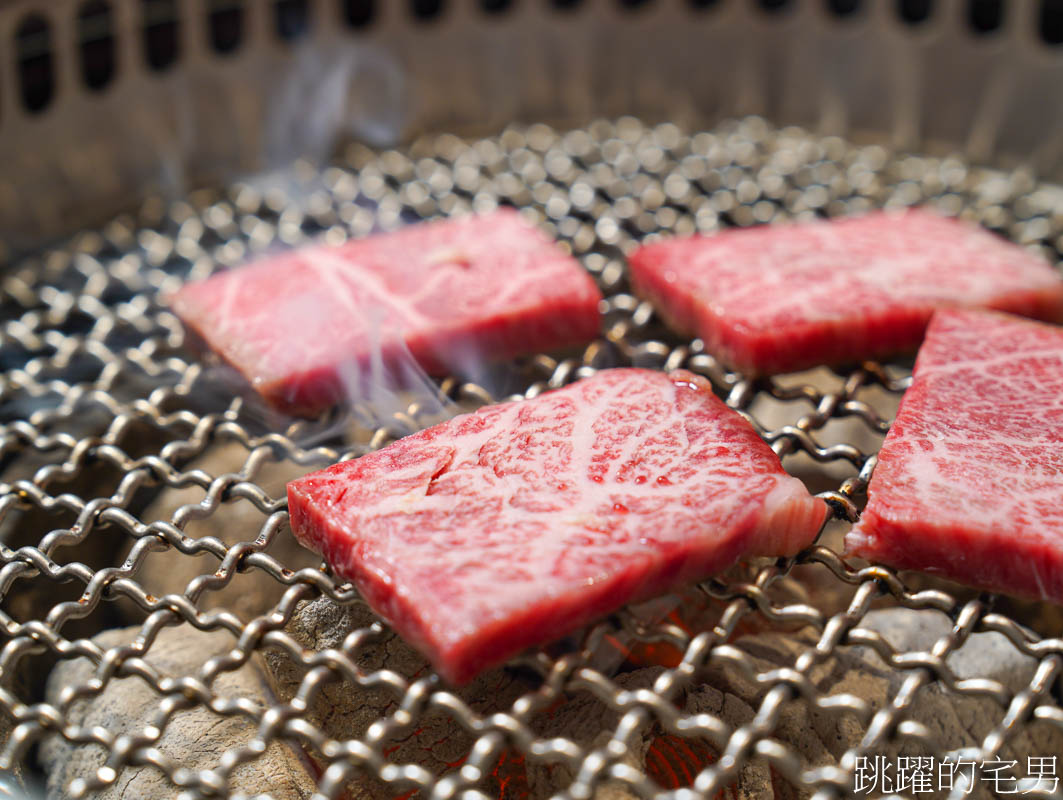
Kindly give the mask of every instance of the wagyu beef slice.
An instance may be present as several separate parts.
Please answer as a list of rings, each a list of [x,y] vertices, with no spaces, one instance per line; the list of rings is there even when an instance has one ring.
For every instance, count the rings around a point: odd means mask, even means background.
[[[291,251],[183,287],[170,300],[175,311],[209,346],[240,371],[269,402],[284,410],[313,413],[351,394],[353,384],[373,370],[387,369],[411,357],[430,374],[465,373],[483,361],[574,345],[593,339],[599,330],[598,304],[601,295],[592,279],[573,258],[511,210],[502,210],[492,214],[410,226],[390,234],[375,235],[336,247],[317,246]]]
[[[900,213],[874,212],[863,217],[798,224],[762,226],[657,242],[639,248],[630,257],[631,277],[637,293],[652,301],[664,318],[679,331],[703,338],[709,350],[731,366],[752,374],[770,374],[916,351],[933,311],[943,306],[992,308],[1052,321],[1063,319],[1063,281],[1050,265],[1025,250],[979,228],[919,209]]]
[[[884,442],[869,488],[869,502],[859,522],[845,538],[849,553],[897,567],[936,573],[977,587],[1063,602],[1063,329],[991,312],[951,310],[936,313],[916,362],[914,381]]]
[[[303,544],[323,554],[338,574],[354,581],[372,608],[429,657],[444,677],[459,683],[527,647],[552,640],[628,602],[662,592],[672,585],[717,573],[745,554],[791,555],[812,541],[827,513],[826,506],[782,470],[778,458],[744,419],[715,397],[706,381],[692,374],[618,368],[529,400],[487,407],[407,437],[382,450],[307,476],[287,486],[292,529]]]

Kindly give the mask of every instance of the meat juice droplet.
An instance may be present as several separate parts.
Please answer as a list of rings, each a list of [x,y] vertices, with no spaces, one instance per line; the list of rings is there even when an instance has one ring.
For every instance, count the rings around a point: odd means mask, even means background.
[[[644,484],[647,480],[646,476],[642,475],[634,477],[634,483],[639,485]]]
[[[614,503],[613,510],[618,513],[628,513],[629,509],[624,505],[620,503]]]
[[[667,476],[662,475],[657,478],[656,483],[663,486],[671,485],[671,481],[669,480]]]
[[[602,483],[604,478],[600,475],[595,474],[590,476],[591,480],[597,483]]]
[[[698,384],[695,380],[686,380],[681,378],[673,380],[673,383],[677,386],[683,388],[683,387],[691,389],[696,391],[700,388]]]

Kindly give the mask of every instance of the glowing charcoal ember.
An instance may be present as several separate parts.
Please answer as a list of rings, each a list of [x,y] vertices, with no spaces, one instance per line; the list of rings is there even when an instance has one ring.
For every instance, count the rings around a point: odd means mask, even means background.
[[[917,359],[914,380],[885,441],[869,487],[869,502],[860,521],[845,538],[848,553],[901,568],[927,571],[982,588],[1063,602],[1063,343],[1063,329],[991,312],[949,310],[936,313]]]
[[[377,619],[364,604],[338,604],[325,595],[296,608],[285,629],[301,647],[317,652],[339,650],[346,653],[362,676],[387,670],[412,682],[429,674],[430,664],[392,632],[374,633],[352,650],[347,637],[376,623]],[[424,710],[412,725],[390,730],[375,742],[390,764],[412,764],[439,778],[459,771],[470,755],[479,734],[460,726],[446,709]],[[396,694],[388,680],[363,685],[346,679],[323,682],[308,700],[303,717],[335,741],[363,741],[374,724],[396,712]],[[510,669],[489,670],[452,693],[475,715],[484,717],[507,712],[530,687]],[[527,799],[524,760],[516,750],[503,750],[493,767],[487,763],[484,777],[475,786],[488,797],[508,800]],[[300,693],[307,668],[278,647],[262,652],[278,700],[289,703]],[[352,771],[340,796],[347,800],[378,800],[406,796],[397,785],[390,785],[365,769]],[[331,761],[310,744],[306,751],[322,773],[327,770]],[[409,796],[419,796],[415,789]]]
[[[621,369],[608,371],[527,401],[490,406],[405,438],[378,452],[314,473],[287,485],[292,530],[305,545],[323,554],[338,574],[354,581],[369,604],[407,640],[426,654],[443,676],[456,684],[532,645],[546,643],[626,603],[658,594],[675,585],[716,573],[746,554],[792,555],[814,539],[828,508],[782,470],[778,458],[743,418],[716,398],[705,380],[690,373]]]
[[[647,750],[645,757],[645,770],[647,775],[661,787],[671,790],[692,786],[699,772],[717,761],[718,757],[716,750],[702,740],[685,738],[669,734],[662,734],[655,737]]]
[[[639,294],[651,300],[666,320],[678,330],[701,337],[710,351],[730,365],[748,373],[769,374],[915,351],[935,308],[952,306],[990,308],[1047,320],[1063,320],[1063,281],[1046,261],[985,231],[926,211],[912,210],[902,213],[872,213],[864,217],[802,224],[764,226],[657,242],[641,247],[630,256],[632,282]]]
[[[578,262],[510,209],[491,214],[409,226],[397,232],[355,240],[338,247],[311,247],[282,254],[182,287],[170,300],[174,310],[209,346],[234,367],[274,406],[293,412],[314,413],[345,398],[360,399],[359,383],[380,380],[381,373],[408,367],[411,360],[431,374],[469,374],[487,361],[581,344],[598,335],[600,291]]]

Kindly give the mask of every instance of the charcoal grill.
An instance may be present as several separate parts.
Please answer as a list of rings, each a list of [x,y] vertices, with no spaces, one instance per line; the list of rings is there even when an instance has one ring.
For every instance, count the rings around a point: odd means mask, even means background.
[[[0,223],[7,265],[0,280],[0,563],[0,706],[12,729],[0,757],[10,792],[38,789],[40,744],[56,739],[105,759],[64,788],[75,797],[115,789],[133,769],[156,769],[182,797],[231,796],[233,774],[277,740],[312,756],[319,795],[340,798],[365,774],[393,796],[484,798],[528,793],[519,775],[537,765],[562,765],[570,776],[551,788],[562,796],[716,797],[752,762],[768,765],[779,780],[773,795],[850,796],[857,760],[898,741],[913,752],[944,753],[932,727],[912,717],[926,691],[991,700],[997,723],[963,744],[970,758],[995,759],[1023,730],[1063,727],[1059,688],[1063,660],[1060,615],[1045,606],[984,595],[840,558],[838,531],[858,516],[877,449],[910,376],[910,363],[874,363],[753,381],[723,368],[697,341],[678,340],[628,291],[623,256],[636,241],[655,236],[924,203],[976,222],[1058,261],[1063,239],[1059,150],[1061,9],[1057,3],[633,2],[177,2],[43,3],[14,0],[0,6]],[[602,337],[580,353],[521,358],[496,385],[443,380],[439,395],[462,406],[534,395],[611,366],[684,367],[703,375],[830,504],[835,518],[818,544],[794,559],[744,565],[688,594],[709,610],[694,627],[643,609],[626,609],[568,641],[522,657],[508,668],[523,687],[514,701],[487,710],[468,704],[432,674],[364,671],[359,651],[387,631],[372,622],[323,655],[306,650],[286,628],[303,602],[322,596],[357,607],[357,593],[321,568],[278,560],[278,543],[289,535],[283,498],[259,485],[261,470],[274,462],[308,470],[376,448],[427,423],[431,410],[417,402],[367,424],[364,416],[301,421],[272,416],[207,359],[196,358],[159,296],[186,281],[278,247],[345,239],[419,220],[488,209],[513,204],[572,249],[603,289]],[[200,771],[154,747],[172,719],[190,706],[250,721],[249,735],[218,753],[216,769]],[[133,673],[158,695],[158,711],[136,735],[72,723],[71,708]],[[340,741],[307,717],[304,705],[329,679],[356,693],[373,684],[393,701],[363,736]],[[713,665],[730,664],[764,686],[754,718],[740,724],[675,704]],[[799,743],[776,736],[781,713],[792,704],[858,724],[861,740],[830,765],[803,762]],[[176,683],[143,665],[158,632],[181,622],[234,635],[230,654],[199,661]],[[995,631],[1038,664],[1026,688],[954,673],[948,657],[979,631]],[[884,704],[810,680],[811,671],[858,646],[874,649],[901,684]],[[301,675],[299,696],[255,705],[215,691],[216,681],[267,650]],[[394,760],[390,746],[434,712],[471,742],[449,769],[434,770]],[[861,624],[879,606],[934,610],[949,619],[949,631],[926,649],[900,650]],[[539,734],[544,713],[577,695],[617,712],[618,722],[591,742]],[[647,727],[690,745],[685,780],[625,762],[625,744]],[[733,643],[750,630],[808,637],[793,661],[767,672]],[[277,600],[267,612],[243,616],[209,599],[250,576],[277,584]],[[159,554],[202,565],[183,592],[160,595],[142,581],[144,563]],[[45,700],[42,679],[50,667],[78,657],[92,660],[96,676]],[[195,534],[196,524],[238,507],[255,509],[237,544]],[[620,679],[637,647],[660,656],[650,689],[626,691]],[[139,623],[141,644],[99,648],[88,639],[105,628]],[[236,470],[211,472],[196,460],[221,445],[240,452]],[[153,497],[182,487],[195,497],[162,518],[151,515]]]

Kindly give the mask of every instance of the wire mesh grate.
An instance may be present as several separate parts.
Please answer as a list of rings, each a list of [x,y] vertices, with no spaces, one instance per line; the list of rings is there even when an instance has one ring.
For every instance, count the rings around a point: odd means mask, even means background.
[[[275,771],[278,745],[303,772],[293,783],[326,797],[713,797],[726,788],[737,796],[846,796],[857,790],[860,766],[885,753],[994,759],[1054,751],[1063,733],[1058,684],[1063,652],[1059,612],[842,560],[839,532],[858,515],[875,453],[910,377],[909,364],[869,364],[755,381],[728,371],[695,341],[676,339],[627,288],[623,254],[647,237],[928,202],[1058,258],[1063,241],[1060,190],[1023,173],[978,169],[957,158],[931,158],[773,127],[755,117],[696,133],[626,118],[566,132],[535,124],[478,140],[431,134],[400,150],[377,151],[355,144],[324,170],[298,164],[292,173],[192,194],[180,202],[150,201],[131,214],[11,265],[0,283],[0,536],[0,619],[4,625],[0,701],[11,728],[0,766],[33,775],[44,767],[52,794],[130,796],[146,773],[186,797],[248,794],[247,770]],[[162,299],[183,282],[270,250],[315,241],[337,242],[422,219],[489,209],[500,203],[517,206],[568,246],[597,279],[604,293],[602,337],[577,355],[521,358],[488,386],[446,378],[437,389],[455,408],[533,395],[614,365],[694,370],[751,420],[793,471],[831,504],[835,519],[818,543],[793,560],[754,561],[675,596],[624,610],[576,636],[520,658],[459,691],[448,687],[364,608],[355,592],[289,541],[283,480],[377,447],[432,421],[433,408],[416,402],[384,414],[368,408],[308,421],[278,417],[244,394],[217,363],[189,354],[181,326]],[[917,647],[867,622],[883,608],[917,609],[938,619],[938,632]],[[982,632],[996,632],[996,661],[956,660]],[[978,707],[955,730],[922,714],[941,702],[963,709]],[[177,720],[201,714],[198,752],[176,741]],[[112,697],[118,685],[143,699],[133,713]],[[1048,796],[1045,787],[1022,784],[1027,794]]]

